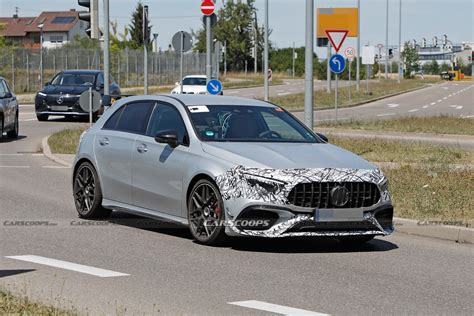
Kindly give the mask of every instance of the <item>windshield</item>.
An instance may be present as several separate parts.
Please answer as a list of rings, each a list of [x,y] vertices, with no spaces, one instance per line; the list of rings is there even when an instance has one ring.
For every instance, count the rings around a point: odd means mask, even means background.
[[[183,85],[193,85],[202,86],[206,86],[207,83],[206,78],[190,77],[188,78],[184,78],[183,81]]]
[[[206,106],[203,105],[199,106],[188,106],[191,120],[200,139],[204,141],[232,141],[237,142],[241,141],[260,142],[296,142],[313,143],[320,141],[314,134],[298,121],[281,108],[277,107],[244,106],[228,105],[222,105]]]
[[[93,84],[95,80],[95,76],[92,74],[60,74],[52,81],[52,85],[91,85]]]

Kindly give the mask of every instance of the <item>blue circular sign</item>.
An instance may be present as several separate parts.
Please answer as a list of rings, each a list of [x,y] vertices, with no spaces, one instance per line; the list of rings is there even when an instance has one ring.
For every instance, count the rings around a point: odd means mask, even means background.
[[[341,55],[339,54],[335,54],[330,57],[329,64],[331,72],[336,73],[334,74],[339,74],[343,72],[346,66],[346,62],[345,58]]]
[[[222,91],[222,84],[219,80],[213,79],[214,80],[210,80],[207,84],[207,92],[212,95],[216,95],[221,93]]]

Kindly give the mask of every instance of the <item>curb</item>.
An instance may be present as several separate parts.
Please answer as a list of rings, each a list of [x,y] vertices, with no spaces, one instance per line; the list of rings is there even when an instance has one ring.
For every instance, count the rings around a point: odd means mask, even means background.
[[[474,229],[472,228],[448,225],[443,225],[438,221],[418,220],[414,220],[394,217],[394,221],[395,231],[407,234],[434,238],[452,241],[459,243],[465,243],[474,244]]]
[[[50,136],[47,136],[42,139],[42,144],[43,154],[49,159],[57,163],[70,168],[73,166],[69,163],[56,156],[52,153],[48,143],[48,140]]]

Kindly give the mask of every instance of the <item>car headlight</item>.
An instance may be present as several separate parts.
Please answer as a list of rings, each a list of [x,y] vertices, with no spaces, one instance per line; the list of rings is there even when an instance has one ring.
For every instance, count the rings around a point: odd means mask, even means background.
[[[36,93],[40,96],[45,97],[48,95],[42,92],[41,92]]]
[[[274,194],[282,190],[283,188],[287,183],[283,181],[271,178],[264,177],[251,174],[245,174],[245,177],[250,186],[256,187],[260,187],[261,188],[269,193],[273,193]]]

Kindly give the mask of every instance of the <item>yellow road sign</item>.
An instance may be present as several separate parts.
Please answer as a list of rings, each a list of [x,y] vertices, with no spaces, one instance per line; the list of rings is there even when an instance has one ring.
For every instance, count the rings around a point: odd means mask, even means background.
[[[348,30],[348,37],[358,37],[358,8],[318,8],[317,13],[317,38],[328,38],[324,30],[333,30],[337,29],[344,30]]]

